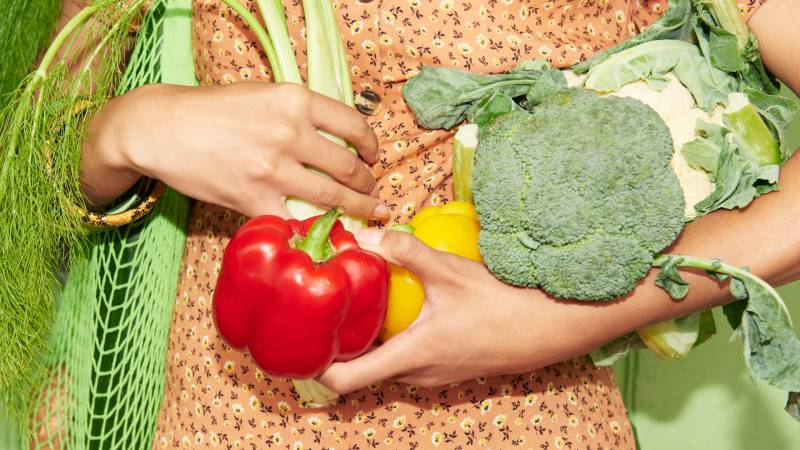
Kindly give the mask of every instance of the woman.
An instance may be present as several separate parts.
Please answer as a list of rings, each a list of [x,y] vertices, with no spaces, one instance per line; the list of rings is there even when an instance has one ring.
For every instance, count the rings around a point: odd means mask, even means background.
[[[288,381],[264,376],[248,356],[226,346],[213,327],[209,303],[225,244],[242,219],[237,215],[284,214],[283,198],[289,194],[327,205],[343,204],[350,213],[375,219],[405,222],[423,206],[443,203],[450,198],[450,133],[419,130],[399,94],[404,82],[423,65],[448,65],[474,71],[501,72],[523,59],[544,58],[563,68],[632,36],[665,11],[667,1],[507,0],[489,2],[397,0],[341,2],[337,13],[349,53],[355,91],[381,102],[376,114],[367,117],[299,87],[243,82],[269,79],[267,64],[240,19],[214,0],[193,3],[194,50],[197,75],[204,87],[147,86],[115,99],[95,117],[84,149],[83,182],[91,202],[102,204],[120,195],[142,175],[155,178],[196,199],[170,333],[166,388],[153,447],[348,448],[510,447],[537,448],[635,448],[631,430],[610,370],[594,368],[582,355],[612,339],[651,323],[727,302],[728,292],[701,276],[686,275],[693,292],[677,304],[652,284],[652,275],[628,299],[599,306],[554,301],[538,291],[514,289],[497,281],[483,266],[429,249],[408,235],[368,229],[357,236],[362,246],[418,273],[425,284],[427,305],[422,318],[412,329],[355,361],[333,364],[320,381],[346,395],[339,405],[321,410],[301,409]],[[781,191],[764,197],[745,211],[715,213],[689,225],[672,251],[750,265],[758,275],[777,285],[797,278],[800,238],[780,232],[797,226],[800,208],[791,198],[800,192],[800,162],[792,160],[784,168]],[[800,84],[799,62],[786,60],[800,32],[789,26],[799,9],[791,0],[772,0],[749,20],[760,41],[765,62],[773,72],[798,91]],[[298,57],[303,64],[302,14],[298,2],[285,2]],[[345,150],[319,138],[317,127],[352,141],[371,171]],[[329,172],[337,181],[325,180],[303,169],[304,162]],[[750,0],[742,7],[749,16],[760,2]]]

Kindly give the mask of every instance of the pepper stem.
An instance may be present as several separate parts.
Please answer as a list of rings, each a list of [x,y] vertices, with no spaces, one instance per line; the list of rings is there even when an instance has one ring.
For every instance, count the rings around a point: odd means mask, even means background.
[[[331,258],[333,252],[329,243],[329,235],[333,227],[345,210],[341,206],[330,210],[315,220],[304,239],[300,240],[294,247],[303,251],[309,255],[314,262],[323,262]]]

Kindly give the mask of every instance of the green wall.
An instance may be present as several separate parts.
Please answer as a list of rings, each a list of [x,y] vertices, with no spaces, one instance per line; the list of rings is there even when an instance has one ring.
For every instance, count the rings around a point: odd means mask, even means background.
[[[791,419],[783,410],[787,394],[759,382],[753,382],[748,378],[742,356],[742,344],[740,339],[729,340],[732,332],[722,314],[717,314],[718,334],[708,342],[694,350],[683,360],[672,362],[660,361],[646,351],[640,351],[629,361],[623,361],[616,369],[637,435],[641,450],[787,450],[800,449],[800,423]],[[793,317],[796,331],[800,334],[800,282],[783,287],[780,291]],[[790,141],[800,148],[800,120],[796,120],[790,134]]]

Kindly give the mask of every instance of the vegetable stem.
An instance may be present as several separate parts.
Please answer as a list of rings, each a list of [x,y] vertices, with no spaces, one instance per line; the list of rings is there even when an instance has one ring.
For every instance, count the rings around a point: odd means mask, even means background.
[[[734,35],[737,40],[737,46],[740,52],[745,48],[749,40],[750,34],[746,24],[739,10],[736,0],[712,0],[707,2],[719,24],[724,30]]]
[[[341,206],[328,211],[323,215],[316,219],[306,235],[306,237],[296,244],[295,248],[303,251],[309,255],[314,262],[319,263],[328,260],[331,256],[329,237],[331,230],[345,210]]]
[[[257,0],[258,6],[265,23],[276,56],[276,60],[269,59],[274,72],[277,69],[282,75],[282,81],[303,85],[303,81],[297,65],[295,56],[288,33],[283,7],[281,1],[269,0]]]
[[[245,7],[237,0],[219,0],[230,8],[244,20],[247,25],[252,29],[256,36],[266,55],[272,69],[273,77],[276,82],[281,82],[286,81],[285,75],[281,70],[282,66],[276,52],[271,40],[264,27],[262,27],[257,18]]]
[[[774,298],[775,298],[787,317],[791,317],[789,311],[778,292],[770,285],[763,280],[748,271],[723,262],[716,259],[712,259],[680,255],[672,255],[664,254],[656,257],[652,262],[652,266],[659,268],[671,258],[679,258],[681,261],[676,265],[679,267],[700,269],[705,271],[719,274],[723,274],[735,279],[752,281],[760,285]]]
[[[723,114],[723,120],[726,126],[734,132],[734,138],[742,154],[748,159],[761,166],[772,164],[780,164],[781,160],[780,147],[778,142],[756,109],[749,101],[746,95],[741,93],[733,93],[728,96],[728,105]]]

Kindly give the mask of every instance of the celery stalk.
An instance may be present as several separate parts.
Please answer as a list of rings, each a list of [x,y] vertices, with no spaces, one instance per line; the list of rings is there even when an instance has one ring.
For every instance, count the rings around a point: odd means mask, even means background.
[[[310,89],[353,106],[353,97],[348,64],[332,5],[329,0],[302,0],[306,18],[306,34],[308,46],[308,84]],[[281,0],[256,0],[269,34],[254,17],[238,0],[221,0],[238,14],[255,33],[267,56],[276,82],[303,83],[289,37],[285,14]],[[292,380],[303,406],[314,407],[329,406],[337,400],[338,394],[314,380]],[[293,217],[303,219],[324,213],[325,210],[309,202],[294,198],[288,198],[285,205]],[[349,216],[340,219],[348,230],[353,231],[367,226],[365,220]],[[320,131],[323,136],[346,147],[347,143],[339,138]],[[322,172],[312,169],[321,175],[328,176]]]
[[[780,145],[756,109],[749,101],[746,95],[742,93],[731,93],[728,98],[728,105],[723,114],[723,122],[734,134],[734,139],[743,156],[761,166],[781,163]]]
[[[318,0],[324,27],[326,40],[329,46],[336,72],[337,83],[339,84],[341,96],[340,100],[349,106],[354,106],[354,100],[349,65],[334,10],[332,1],[324,0]]]
[[[274,77],[276,82],[289,82],[302,85],[303,81],[299,71],[293,49],[290,40],[284,10],[281,2],[276,0],[257,0],[257,4],[260,11],[269,34],[276,57],[275,61],[270,60]],[[275,74],[280,73],[280,78]]]
[[[745,48],[750,38],[750,32],[741,14],[736,0],[705,0],[713,14],[722,28],[736,37],[737,41],[737,46],[740,52]]]

